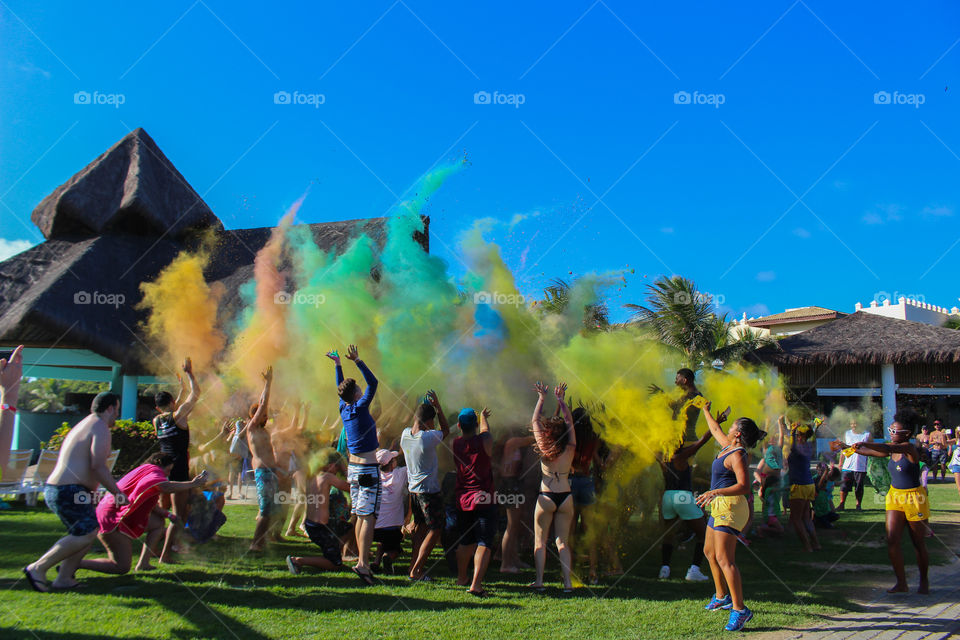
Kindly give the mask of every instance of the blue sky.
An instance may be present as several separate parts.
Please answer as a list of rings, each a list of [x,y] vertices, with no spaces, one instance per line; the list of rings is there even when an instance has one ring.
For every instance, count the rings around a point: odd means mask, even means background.
[[[28,214],[44,196],[134,127],[143,126],[229,228],[267,226],[309,187],[299,220],[310,222],[383,215],[430,166],[466,156],[470,163],[432,202],[432,249],[461,271],[455,252],[458,236],[479,217],[503,220],[488,235],[501,246],[525,293],[535,293],[548,279],[633,268],[625,289],[611,292],[611,306],[642,299],[644,282],[662,273],[685,275],[723,299],[724,311],[754,315],[812,303],[851,312],[853,303],[896,292],[948,307],[957,304],[958,223],[960,8],[956,3],[824,2],[665,3],[661,6],[613,0],[578,2],[398,2],[249,4],[222,2],[98,3],[95,11],[74,3],[1,0],[0,25],[0,254],[42,240]],[[106,104],[75,104],[74,95],[84,91]],[[275,103],[279,91],[302,104]]]

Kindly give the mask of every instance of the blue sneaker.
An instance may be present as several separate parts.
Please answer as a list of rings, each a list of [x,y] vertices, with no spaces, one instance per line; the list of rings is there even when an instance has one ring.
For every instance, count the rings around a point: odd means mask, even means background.
[[[732,609],[732,603],[731,596],[728,594],[721,599],[719,599],[713,594],[711,601],[705,606],[705,610],[711,611],[723,609]]]
[[[728,631],[737,631],[742,629],[746,623],[752,619],[753,615],[752,611],[745,607],[743,610],[731,610],[728,622],[724,628]]]

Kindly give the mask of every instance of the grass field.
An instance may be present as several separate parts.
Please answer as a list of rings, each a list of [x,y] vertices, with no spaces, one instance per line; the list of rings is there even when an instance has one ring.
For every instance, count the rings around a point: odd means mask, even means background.
[[[494,596],[480,600],[464,592],[440,563],[433,572],[439,582],[410,584],[403,575],[384,577],[381,585],[365,589],[351,572],[291,576],[282,561],[286,554],[313,554],[309,542],[278,543],[260,557],[246,554],[256,508],[230,504],[221,537],[182,557],[185,563],[148,573],[114,577],[82,571],[83,589],[71,593],[39,594],[31,591],[19,572],[63,533],[60,522],[45,509],[16,506],[0,513],[0,638],[85,639],[107,636],[117,638],[350,638],[549,638],[553,639],[719,637],[727,614],[703,611],[713,583],[687,583],[682,580],[690,555],[689,549],[674,552],[674,580],[656,580],[660,553],[656,532],[632,531],[630,549],[623,554],[627,576],[606,578],[600,585],[580,588],[574,596],[563,597],[559,590],[556,558],[548,557],[548,576],[553,588],[545,595],[530,594],[523,586],[532,579],[532,572],[503,576],[492,567],[487,584]],[[854,599],[865,596],[877,584],[893,584],[885,549],[882,506],[873,505],[869,488],[863,512],[844,512],[835,532],[822,536],[823,552],[804,556],[790,534],[783,540],[757,540],[749,549],[739,546],[738,560],[744,580],[747,603],[757,614],[747,629],[760,630],[797,629],[814,623],[817,615],[855,609]],[[941,540],[929,540],[932,563],[946,563],[958,537],[958,495],[953,483],[930,486],[934,528]],[[917,582],[909,541],[905,545],[911,589]],[[401,573],[407,561],[397,561]]]

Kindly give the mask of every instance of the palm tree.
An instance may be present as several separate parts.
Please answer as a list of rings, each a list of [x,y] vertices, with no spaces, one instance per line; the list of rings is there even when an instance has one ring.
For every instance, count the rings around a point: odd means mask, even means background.
[[[947,319],[943,325],[943,327],[958,330],[956,329],[960,329],[960,318],[952,316]]]
[[[554,278],[544,290],[544,298],[533,303],[536,309],[544,313],[559,314],[565,314],[572,300],[571,293],[574,285],[560,278]],[[609,330],[609,310],[603,302],[593,302],[584,305],[584,315],[583,319],[584,327],[589,330]]]
[[[718,315],[713,308],[713,299],[711,295],[699,292],[693,281],[679,276],[668,277],[662,276],[647,286],[647,301],[645,305],[627,304],[623,306],[633,311],[631,323],[649,329],[660,342],[682,353],[687,363],[694,369],[718,360],[725,362],[741,359],[747,352],[772,342],[768,339],[751,330],[732,332],[733,323],[728,320],[726,314]]]

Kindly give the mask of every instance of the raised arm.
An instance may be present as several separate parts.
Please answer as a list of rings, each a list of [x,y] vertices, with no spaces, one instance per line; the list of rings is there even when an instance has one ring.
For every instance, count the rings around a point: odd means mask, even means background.
[[[173,493],[185,491],[195,488],[201,487],[207,482],[208,476],[207,471],[204,470],[191,481],[166,481],[157,485],[159,489],[162,493]]]
[[[913,462],[919,460],[919,456],[916,447],[912,444],[908,442],[899,444],[887,443],[862,442],[852,445],[856,453],[873,457],[887,457],[891,454],[896,453],[904,454],[913,458]]]
[[[488,408],[484,407],[480,412],[478,433],[482,436],[484,448],[487,455],[491,455],[493,448],[493,439],[490,433],[488,419],[492,412]]]
[[[685,446],[679,449],[673,456],[672,460],[676,461],[680,461],[694,456],[713,436],[712,432],[708,429],[697,441],[690,445]]]
[[[218,441],[223,440],[227,440],[230,438],[231,426],[231,419],[226,419],[222,424],[219,432],[211,439],[207,442],[202,444],[198,447],[198,451],[202,453],[209,449],[211,447]]]
[[[440,426],[440,430],[444,439],[449,435],[450,429],[448,421],[442,409],[437,393],[432,389],[427,392],[426,396],[428,401],[435,408],[437,420]]]
[[[378,380],[361,359],[359,357],[357,345],[351,345],[348,349],[347,358],[353,360],[362,374],[367,385],[363,395],[356,405],[361,406],[366,406],[370,404],[376,392],[378,384]]]
[[[265,419],[267,415],[270,392],[273,374],[272,365],[262,374],[264,381],[264,387],[261,394],[256,412],[247,422],[247,426],[254,424],[261,424]]]
[[[729,446],[731,443],[730,438],[725,434],[717,421],[710,412],[711,404],[709,401],[705,403],[703,412],[709,429],[709,432],[716,441],[723,447]],[[729,494],[733,496],[737,494]]]
[[[189,390],[189,394],[183,404],[179,404],[174,412],[174,419],[177,421],[187,418],[199,400],[200,394],[200,389],[192,370],[192,364],[190,358],[186,358],[182,368],[188,379]]]
[[[14,428],[16,405],[17,405],[22,374],[22,356],[23,346],[21,345],[13,351],[9,360],[0,359],[0,405],[4,405],[0,410],[0,468],[5,468],[8,463]]]
[[[530,420],[530,426],[535,434],[539,433],[541,429],[540,420],[543,415],[543,404],[547,397],[547,386],[541,382],[537,382],[533,387],[537,393],[537,404],[533,409],[533,416]]]
[[[325,355],[335,363],[336,383],[338,387],[343,382],[344,378],[341,363],[340,356],[336,350],[332,350]]]
[[[558,409],[562,414],[568,429],[568,446],[576,447],[576,434],[572,414],[569,408],[565,402],[565,394],[567,387],[566,383],[561,382],[555,389],[555,394],[558,401]]]

